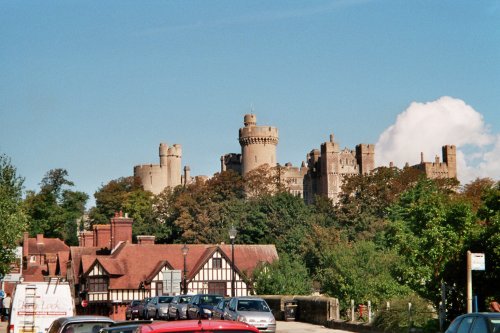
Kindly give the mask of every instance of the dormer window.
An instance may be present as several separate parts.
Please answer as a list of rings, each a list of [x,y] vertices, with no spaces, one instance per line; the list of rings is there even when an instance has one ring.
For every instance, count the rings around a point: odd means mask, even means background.
[[[212,266],[214,269],[218,269],[222,268],[222,259],[220,258],[213,258],[212,261]]]
[[[108,278],[106,277],[89,277],[88,280],[88,288],[89,292],[107,292],[108,290]]]

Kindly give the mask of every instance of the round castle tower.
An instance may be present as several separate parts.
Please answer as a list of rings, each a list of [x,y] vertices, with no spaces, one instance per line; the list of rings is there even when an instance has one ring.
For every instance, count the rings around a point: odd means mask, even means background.
[[[242,151],[241,160],[242,158],[242,166],[241,173],[243,177],[250,171],[262,165],[267,164],[272,167],[276,166],[276,147],[279,141],[278,130],[276,127],[266,126],[256,126],[256,116],[253,114],[246,114],[244,117],[244,127],[239,129],[239,141]]]

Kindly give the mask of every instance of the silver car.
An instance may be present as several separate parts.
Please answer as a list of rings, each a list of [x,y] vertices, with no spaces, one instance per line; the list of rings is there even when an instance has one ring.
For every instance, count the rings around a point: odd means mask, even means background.
[[[62,317],[54,320],[48,329],[46,333],[82,333],[86,332],[91,333],[99,333],[100,329],[108,327],[116,322],[108,317],[100,316],[74,316],[72,317]]]
[[[146,305],[145,319],[155,318],[153,319],[167,319],[170,302],[171,302],[174,296],[157,296],[152,298]]]
[[[192,296],[190,295],[178,295],[173,297],[173,299],[170,304],[168,315],[168,319],[187,319],[187,305],[189,302]]]
[[[256,297],[235,297],[230,299],[229,303],[226,307],[224,314],[224,319],[243,322],[256,327],[261,332],[272,333],[276,333],[276,321],[272,313],[270,308],[264,299]]]

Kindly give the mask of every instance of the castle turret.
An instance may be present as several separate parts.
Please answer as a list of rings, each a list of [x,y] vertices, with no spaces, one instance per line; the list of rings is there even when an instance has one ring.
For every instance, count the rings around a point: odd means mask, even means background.
[[[242,166],[241,173],[243,177],[250,171],[262,165],[267,164],[271,167],[276,166],[276,147],[279,140],[277,127],[265,126],[256,126],[256,116],[252,114],[246,114],[244,117],[244,127],[239,129],[239,140],[242,151]]]
[[[454,145],[446,145],[442,147],[442,150],[443,162],[447,165],[448,169],[448,177],[451,178],[457,178],[457,174],[456,155],[456,146]]]
[[[375,167],[375,158],[374,160],[375,152],[375,145],[371,144],[358,144],[356,147],[356,158],[360,169],[360,173],[364,175],[370,173]]]
[[[167,175],[168,173],[167,184],[168,186],[173,187],[181,185],[181,180],[182,170],[181,163],[182,153],[182,149],[180,144],[175,144],[168,149],[167,162]]]

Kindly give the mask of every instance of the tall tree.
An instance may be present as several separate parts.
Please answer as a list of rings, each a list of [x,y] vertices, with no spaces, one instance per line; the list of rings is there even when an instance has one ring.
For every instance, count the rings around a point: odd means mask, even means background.
[[[390,226],[386,235],[389,246],[397,251],[404,259],[405,264],[401,268],[399,272],[402,281],[423,297],[432,301],[437,305],[441,298],[441,282],[447,282],[447,268],[457,262],[463,254],[476,233],[478,227],[475,223],[474,215],[470,204],[460,200],[453,200],[448,192],[429,179],[420,179],[416,186],[403,193],[397,202],[390,209]]]
[[[4,274],[10,272],[10,265],[15,261],[15,249],[20,239],[22,239],[22,235],[27,226],[27,218],[22,208],[22,191],[24,179],[17,175],[17,169],[11,163],[10,159],[4,155],[0,155],[0,246],[0,274]]]
[[[82,192],[73,191],[66,187],[74,186],[73,182],[67,179],[68,175],[67,171],[63,169],[54,169],[47,172],[40,184],[40,192],[29,191],[24,202],[29,219],[29,230],[31,235],[39,234],[43,234],[47,237],[63,238],[69,245],[77,245],[77,221],[84,213],[85,205],[88,199],[88,195]]]

